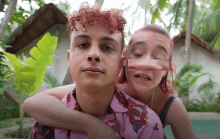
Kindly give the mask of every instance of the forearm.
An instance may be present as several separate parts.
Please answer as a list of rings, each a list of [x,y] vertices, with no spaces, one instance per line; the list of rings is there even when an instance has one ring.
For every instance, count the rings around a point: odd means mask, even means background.
[[[63,128],[72,130],[85,131],[86,131],[88,126],[86,125],[89,123],[95,124],[99,119],[96,118],[90,115],[74,110],[72,110],[64,106],[61,101],[56,98],[56,97],[48,95],[36,95],[34,96],[26,99],[23,104],[23,108],[24,112],[25,112],[31,116],[39,123],[43,125],[47,125],[47,126]]]

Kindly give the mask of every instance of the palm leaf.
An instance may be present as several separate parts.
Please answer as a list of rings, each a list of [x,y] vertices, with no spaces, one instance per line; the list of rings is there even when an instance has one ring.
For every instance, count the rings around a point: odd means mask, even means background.
[[[179,79],[188,73],[197,73],[201,72],[203,68],[202,65],[196,65],[188,64],[184,66],[183,66],[177,74],[177,77],[175,78]]]
[[[53,74],[49,72],[46,72],[46,74],[44,80],[46,82],[47,86],[47,88],[54,88],[60,86],[61,86],[61,85],[55,76],[53,76]]]
[[[168,0],[157,0],[157,4],[156,2],[158,9],[159,7],[160,11],[163,11],[165,7],[166,8],[167,8],[171,5],[166,1]]]
[[[220,31],[219,34],[215,37],[219,37],[218,38],[214,45],[215,48],[220,50]]]
[[[198,88],[198,93],[199,93],[205,90],[213,89],[214,87],[214,82],[210,77],[208,81],[201,84]]]
[[[10,60],[12,62],[12,66],[10,68],[13,73],[14,73],[15,77],[15,83],[16,89],[20,91],[18,92],[23,92],[28,94],[30,96],[39,89],[43,81],[47,67],[52,61],[53,55],[50,55],[56,50],[57,42],[57,37],[53,37],[48,33],[46,33],[41,40],[37,43],[37,47],[33,47],[30,51],[30,55],[35,59],[29,58],[25,58],[25,62],[20,61],[14,54],[12,54],[5,52],[4,53]]]
[[[53,57],[52,53],[54,53],[56,49],[57,45],[57,37],[53,37],[48,33],[47,32],[37,44],[37,47],[33,47],[29,52],[32,57],[36,59],[30,59],[26,61],[27,64],[35,68],[35,76],[37,77],[32,88],[30,95],[31,95],[39,89],[44,79],[46,73],[47,65],[51,64],[53,59]]]

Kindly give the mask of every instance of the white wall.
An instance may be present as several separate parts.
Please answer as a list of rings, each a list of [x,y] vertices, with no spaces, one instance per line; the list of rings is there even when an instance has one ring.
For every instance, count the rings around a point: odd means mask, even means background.
[[[62,83],[65,77],[68,67],[66,56],[67,49],[69,49],[69,34],[65,26],[63,25],[55,25],[52,27],[46,32],[45,33],[49,32],[52,36],[55,36],[57,32],[57,30],[59,30],[58,41],[58,45],[56,51],[55,50],[53,61],[47,70],[48,71],[52,73],[59,81],[62,85]],[[41,35],[41,36],[33,41],[25,47],[16,53],[16,55],[21,55],[19,54],[23,53],[27,56],[30,56],[29,52],[32,47],[36,46],[37,42],[42,38],[44,34]],[[45,84],[42,84],[42,86],[39,90],[38,92],[40,92],[46,89]]]
[[[214,77],[215,83],[216,81],[219,85],[220,83],[220,60],[210,52],[199,46],[194,42],[192,42],[191,45],[192,46],[190,49],[190,63],[195,64],[199,64],[203,65],[203,72],[211,73]],[[185,39],[180,39],[175,45],[173,52],[173,59],[179,69],[184,65],[183,56],[184,47]],[[203,82],[208,81],[208,76],[204,76],[198,79],[197,86],[198,86],[203,83]],[[192,94],[191,97],[194,97],[195,95],[196,94]]]

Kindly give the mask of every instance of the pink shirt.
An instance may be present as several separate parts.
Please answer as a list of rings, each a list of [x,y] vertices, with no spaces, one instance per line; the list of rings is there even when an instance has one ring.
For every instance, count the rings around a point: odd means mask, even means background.
[[[122,138],[127,139],[164,139],[164,133],[162,125],[160,120],[157,114],[147,106],[140,102],[134,99],[128,95],[121,92],[117,88],[114,95],[108,110],[108,115],[104,118],[104,122],[115,129],[119,133]],[[28,139],[86,139],[90,139],[86,132],[71,131],[63,129],[49,127],[47,126],[43,126],[38,123],[36,123]],[[62,100],[63,104],[67,107],[73,109],[81,111],[81,110],[75,98],[75,90],[66,95]]]

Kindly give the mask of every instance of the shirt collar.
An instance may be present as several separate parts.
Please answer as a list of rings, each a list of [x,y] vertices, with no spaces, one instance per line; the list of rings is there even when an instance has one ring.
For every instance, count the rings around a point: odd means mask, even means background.
[[[73,98],[74,98],[75,104],[75,108],[73,109],[83,112],[78,103],[76,97],[76,89],[74,88],[71,93]],[[113,112],[113,111],[110,105],[108,108],[108,114],[112,114]]]
[[[120,90],[116,88],[112,99],[110,105],[108,109],[108,113],[111,114],[114,112],[127,112],[128,110],[128,101],[129,99],[133,101],[138,104],[138,101],[135,100],[130,96],[125,93],[121,92]],[[75,101],[74,104],[76,105],[71,108],[79,111],[83,111],[82,110],[79,105],[76,99],[76,92],[74,88],[71,93],[67,95],[67,101],[68,101],[68,95],[72,95],[70,96],[69,97],[69,98],[72,97],[72,101],[74,100]],[[142,104],[143,105],[141,102],[140,105]]]

